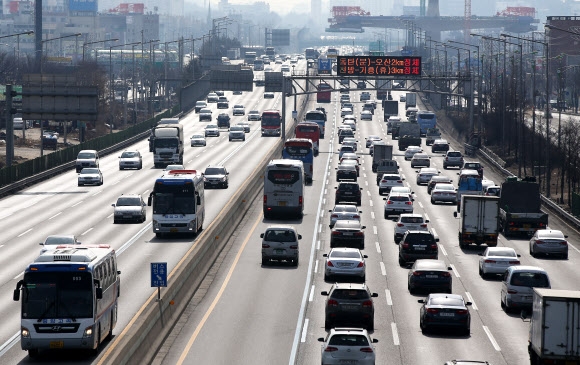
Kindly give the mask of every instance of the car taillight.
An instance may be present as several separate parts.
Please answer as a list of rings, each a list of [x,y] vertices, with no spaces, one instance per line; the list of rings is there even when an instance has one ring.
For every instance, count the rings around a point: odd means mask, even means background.
[[[338,236],[336,235],[340,235],[343,233],[339,231],[333,231],[332,230],[331,235]]]
[[[360,351],[366,353],[373,353],[373,352],[372,348],[368,347],[367,347],[360,348]]]
[[[445,160],[448,161],[448,157],[445,157]]]
[[[338,348],[334,347],[329,347],[331,346],[327,347],[323,350],[326,352],[331,352],[338,351]]]
[[[510,289],[506,292],[509,294],[517,294],[518,292],[519,291],[512,289]]]
[[[263,201],[264,204],[268,203],[267,202],[267,196],[268,195],[264,194]]]
[[[389,200],[388,199],[387,204],[393,204],[393,202]]]
[[[408,249],[409,248],[409,244],[407,243],[403,243],[402,247],[405,249]]]
[[[367,300],[363,302],[362,305],[363,308],[369,308],[373,306],[373,304],[372,300]]]
[[[422,224],[420,225],[422,228],[426,228],[427,226],[427,224]]]
[[[397,223],[397,226],[400,227],[404,227],[404,224],[400,223]]]
[[[462,315],[464,315],[468,313],[468,310],[460,309],[461,310],[456,310],[455,313]]]
[[[298,245],[292,245],[291,244],[290,249],[298,249]]]
[[[520,263],[520,261],[518,260],[512,260],[514,261],[509,261],[509,264],[514,265],[519,265]]]
[[[299,196],[299,205],[301,206],[303,203],[303,197],[301,196]]]
[[[360,215],[353,215],[352,218],[360,219]]]
[[[402,180],[398,180],[397,183],[402,183]]]
[[[360,263],[356,266],[359,267],[364,267],[364,262],[360,261],[362,262],[358,262]]]
[[[535,243],[538,244],[544,244],[545,242],[541,240],[536,240]]]
[[[337,301],[333,299],[329,299],[327,303],[328,306],[336,306],[334,307],[338,306],[338,301]]]
[[[440,274],[442,275],[441,276],[445,277],[449,277],[452,275],[448,272],[444,272]]]
[[[437,248],[437,244],[431,244],[430,247],[431,249],[436,250]]]
[[[270,245],[266,244],[262,244],[262,248],[270,248]]]
[[[355,232],[354,235],[357,236],[364,236],[364,232]]]
[[[412,202],[410,201],[406,201],[405,204],[408,205],[412,205]]]
[[[493,260],[487,259],[483,262],[488,263],[496,263],[496,260]]]
[[[413,274],[413,276],[421,276],[422,274],[422,272],[416,271],[414,271]]]
[[[333,263],[331,262],[333,261],[328,261],[327,264],[327,266],[332,267],[334,267]]]
[[[426,311],[428,312],[426,313],[435,314],[439,313],[439,310],[437,309],[428,308]]]
[[[560,241],[559,244],[562,245],[567,245],[568,244],[567,241]]]
[[[380,181],[383,183],[386,183],[388,181],[384,179]]]
[[[333,214],[332,213],[331,218],[338,218],[338,215],[337,214]]]

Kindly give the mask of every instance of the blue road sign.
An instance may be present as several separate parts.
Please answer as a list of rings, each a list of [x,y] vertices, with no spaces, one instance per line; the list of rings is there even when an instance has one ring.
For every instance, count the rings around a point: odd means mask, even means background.
[[[167,287],[167,262],[161,263],[151,263],[151,287]]]
[[[332,66],[332,59],[325,59],[319,58],[318,61],[318,74],[331,74]]]
[[[411,50],[402,50],[401,53],[402,56],[411,56],[413,53],[413,51]]]

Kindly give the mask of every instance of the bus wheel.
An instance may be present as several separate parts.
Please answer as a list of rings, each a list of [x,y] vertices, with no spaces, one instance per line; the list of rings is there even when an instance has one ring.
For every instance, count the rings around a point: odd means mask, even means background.
[[[110,320],[110,324],[109,331],[106,337],[106,341],[109,342],[112,340],[113,334],[113,313],[111,313]]]

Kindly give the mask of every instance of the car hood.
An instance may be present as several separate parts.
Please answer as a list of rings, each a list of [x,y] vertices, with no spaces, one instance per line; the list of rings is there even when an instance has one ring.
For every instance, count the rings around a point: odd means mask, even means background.
[[[205,175],[205,178],[208,179],[221,179],[225,177],[227,175],[221,174],[217,175]]]

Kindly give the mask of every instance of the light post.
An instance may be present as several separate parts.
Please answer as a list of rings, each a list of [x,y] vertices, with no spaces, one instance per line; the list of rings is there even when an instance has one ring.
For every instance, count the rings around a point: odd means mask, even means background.
[[[52,41],[59,40],[72,37],[78,37],[82,35],[81,33],[75,33],[77,34],[73,34],[59,37],[55,38],[47,39],[41,41],[41,45],[43,44],[47,44],[47,43]],[[41,65],[40,70],[42,74],[43,72],[43,66],[42,68],[43,63],[41,60],[40,67]]]
[[[448,43],[460,44],[471,47],[475,47],[477,51],[478,61],[477,67],[478,87],[478,113],[477,111],[478,117],[478,129],[481,134],[482,128],[481,105],[482,83],[482,78],[479,58],[481,57],[483,60],[483,56],[481,56],[480,51],[479,45],[472,45],[472,44],[449,40]],[[471,58],[469,55],[469,68],[471,71]]]
[[[111,45],[109,48],[110,52],[109,53],[109,57],[110,79],[110,102],[109,106],[110,110],[110,121],[109,125],[111,135],[113,132],[113,107],[115,99],[114,98],[114,81],[112,63],[112,49],[114,48],[127,46],[131,46],[135,44],[139,44],[142,42],[135,42],[131,43],[117,45]],[[124,93],[126,94],[126,88]]]
[[[82,45],[82,57],[83,63],[85,60],[85,50],[86,46],[94,44],[110,42],[114,42],[120,40],[117,38],[112,39],[102,40],[90,42],[84,42]],[[90,55],[90,52],[89,53]],[[95,58],[96,60],[96,57]]]

